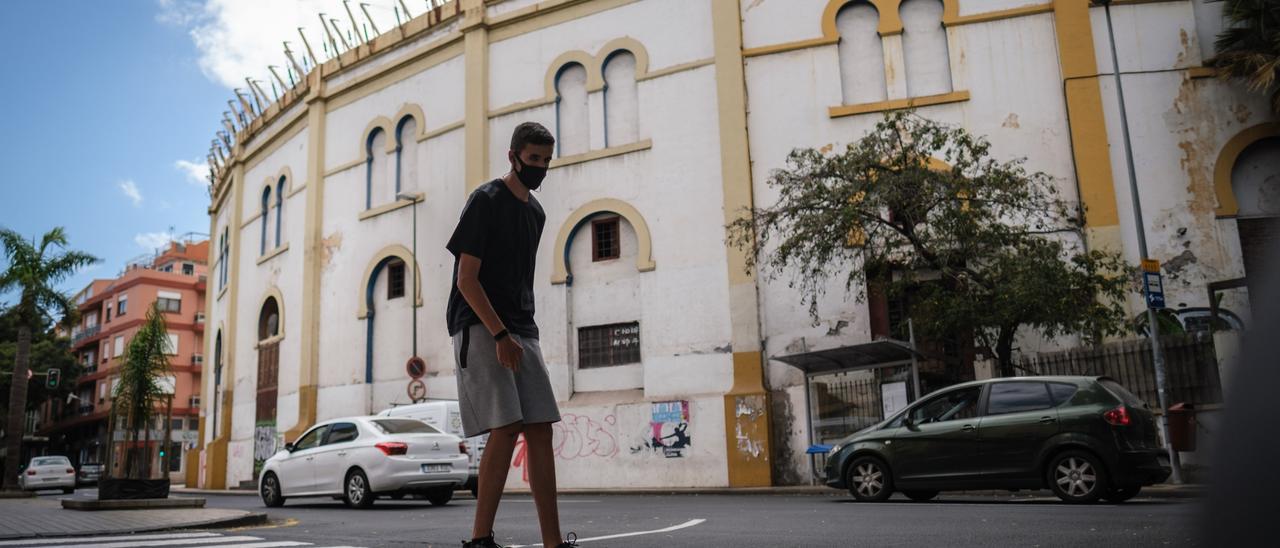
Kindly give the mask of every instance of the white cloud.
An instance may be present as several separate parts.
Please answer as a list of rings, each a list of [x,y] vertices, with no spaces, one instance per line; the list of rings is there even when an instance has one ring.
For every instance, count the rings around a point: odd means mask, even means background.
[[[207,164],[184,160],[178,160],[174,163],[174,167],[184,173],[187,182],[195,186],[204,187],[209,184],[206,178],[209,169]]]
[[[125,180],[118,183],[118,187],[122,193],[132,201],[135,207],[140,207],[143,200],[143,198],[135,182],[131,180]]]
[[[170,241],[174,240],[175,236],[172,232],[152,232],[148,233],[140,233],[135,236],[134,240],[139,246],[148,251],[152,251],[167,246]]]
[[[200,53],[198,64],[204,74],[213,81],[229,88],[246,88],[245,77],[258,79],[264,91],[270,95],[272,78],[267,66],[272,65],[280,66],[281,77],[287,78],[285,70],[290,64],[283,52],[283,41],[288,41],[299,63],[306,55],[306,48],[301,42],[297,29],[302,26],[316,55],[322,61],[332,56],[325,51],[327,39],[318,14],[324,13],[326,21],[333,18],[350,44],[356,36],[342,0],[161,0],[157,0],[159,12],[155,19],[162,23],[186,28]],[[365,0],[375,24],[384,34],[395,27],[398,0]],[[351,1],[349,6],[364,34],[374,36],[358,1]],[[407,2],[414,16],[426,12],[426,1]]]

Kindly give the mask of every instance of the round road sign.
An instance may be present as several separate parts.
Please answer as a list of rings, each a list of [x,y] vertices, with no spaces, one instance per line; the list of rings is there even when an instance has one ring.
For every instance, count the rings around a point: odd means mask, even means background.
[[[415,356],[409,359],[406,364],[406,371],[409,376],[414,379],[419,379],[425,375],[426,365],[424,360],[421,357]]]
[[[425,400],[426,392],[426,387],[424,383],[421,379],[414,379],[408,383],[407,392],[409,397],[415,404]]]

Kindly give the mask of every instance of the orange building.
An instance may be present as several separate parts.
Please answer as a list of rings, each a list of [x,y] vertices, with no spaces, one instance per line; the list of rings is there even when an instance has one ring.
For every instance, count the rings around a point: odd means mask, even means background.
[[[144,260],[131,262],[117,279],[96,279],[74,297],[81,314],[80,322],[72,330],[72,351],[84,369],[70,397],[47,402],[41,411],[38,434],[48,438],[48,454],[66,454],[77,467],[83,463],[104,463],[106,459],[107,417],[111,404],[113,390],[119,375],[119,359],[154,302],[164,314],[170,341],[170,361],[174,391],[171,428],[170,473],[180,479],[185,470],[185,453],[198,443],[198,421],[203,351],[205,297],[209,241],[201,241],[170,242],[166,250]],[[158,418],[150,439],[160,441],[164,435],[163,418]],[[117,441],[124,434],[116,432]]]

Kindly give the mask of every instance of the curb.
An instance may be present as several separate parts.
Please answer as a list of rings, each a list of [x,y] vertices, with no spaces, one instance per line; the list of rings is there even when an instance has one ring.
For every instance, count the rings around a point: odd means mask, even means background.
[[[171,488],[171,492],[182,494],[233,496],[258,496],[257,490],[250,490],[232,489],[224,490],[185,488]]]
[[[238,527],[263,524],[268,522],[270,517],[265,513],[247,512],[243,515],[197,522],[118,529],[112,529],[66,532],[39,533],[28,535],[0,536],[0,540],[6,541],[32,539],[59,538],[99,535],[119,535],[174,530],[212,528],[223,528]]]
[[[621,489],[559,489],[559,495],[613,496],[626,495],[718,495],[743,496],[846,496],[848,491],[820,486],[784,486],[780,487],[741,488],[643,488]],[[1138,496],[1145,498],[1193,499],[1207,496],[1207,486],[1201,485],[1168,486],[1146,486]],[[1020,497],[1053,496],[1048,490],[973,490],[969,491],[945,491],[943,495],[983,497]],[[248,496],[257,496],[255,491],[227,490],[173,489],[174,492],[186,494]],[[507,489],[505,494],[530,495],[531,491],[527,489]]]

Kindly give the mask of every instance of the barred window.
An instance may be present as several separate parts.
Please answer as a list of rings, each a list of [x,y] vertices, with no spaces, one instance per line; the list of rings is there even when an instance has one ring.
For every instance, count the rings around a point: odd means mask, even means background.
[[[403,297],[405,294],[405,263],[402,261],[396,261],[387,265],[388,273],[387,298],[391,299]]]
[[[592,221],[593,235],[593,261],[601,261],[615,259],[620,257],[620,233],[618,216],[609,218]]]
[[[640,332],[638,322],[632,322],[580,328],[578,333],[579,367],[585,368],[615,366],[640,362]]]

